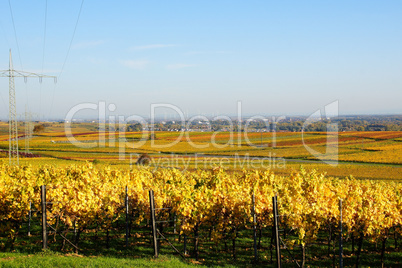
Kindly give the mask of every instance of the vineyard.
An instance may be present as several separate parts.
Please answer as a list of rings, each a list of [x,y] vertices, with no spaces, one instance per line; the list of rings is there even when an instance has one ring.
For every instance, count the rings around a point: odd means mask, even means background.
[[[114,131],[98,132],[95,123],[75,123],[72,127],[72,132],[76,143],[72,143],[66,136],[63,123],[47,123],[44,131],[35,135],[30,141],[29,154],[25,155],[25,143],[22,138],[19,143],[20,149],[20,164],[38,166],[49,164],[63,166],[74,164],[83,164],[88,161],[104,166],[112,166],[117,169],[129,169],[141,154],[146,153],[152,157],[150,165],[155,168],[160,167],[172,167],[184,170],[211,169],[220,166],[232,170],[240,171],[244,168],[257,169],[263,170],[268,168],[278,174],[289,176],[300,168],[301,164],[310,170],[314,169],[329,176],[343,178],[351,175],[359,179],[390,180],[398,180],[402,178],[400,170],[402,162],[401,131],[386,131],[338,132],[337,156],[329,154],[321,159],[332,161],[338,159],[338,164],[335,168],[320,161],[307,150],[306,146],[316,151],[324,154],[326,150],[326,142],[328,135],[322,132],[309,132],[303,134],[299,132],[252,132],[248,133],[226,132],[204,132],[198,131],[190,132],[156,131],[154,140],[147,140],[151,132],[122,132]],[[8,163],[8,125],[4,122],[0,127],[0,163]],[[23,133],[23,125],[20,125],[20,132]]]
[[[56,233],[62,233],[64,238],[55,235],[49,244],[63,243],[63,251],[83,250],[88,233],[106,234],[109,242],[109,231],[122,224],[126,215],[124,208],[126,198],[131,217],[130,228],[145,228],[149,231],[150,209],[149,189],[154,191],[156,208],[170,208],[168,212],[160,211],[157,216],[161,221],[169,222],[173,217],[176,234],[174,241],[179,248],[185,240],[192,253],[186,257],[203,260],[208,259],[207,247],[218,251],[224,246],[225,250],[231,245],[230,254],[234,260],[239,254],[248,254],[248,259],[253,260],[252,244],[250,235],[249,251],[236,248],[237,241],[243,241],[254,227],[259,231],[259,258],[268,262],[273,250],[269,243],[272,239],[273,215],[272,197],[278,195],[278,206],[281,217],[280,223],[284,231],[282,235],[288,249],[292,252],[302,267],[313,261],[309,250],[321,243],[331,249],[339,238],[340,218],[339,199],[343,202],[343,228],[342,237],[345,243],[357,243],[356,253],[358,263],[363,242],[381,246],[378,252],[383,264],[391,247],[387,241],[394,240],[392,251],[398,251],[398,240],[402,235],[402,185],[397,182],[365,181],[352,178],[339,179],[328,177],[315,171],[300,170],[288,176],[277,175],[271,171],[245,170],[237,172],[228,172],[222,169],[185,171],[174,169],[163,169],[137,168],[128,170],[99,167],[90,164],[61,167],[51,166],[10,166],[3,164],[0,168],[0,224],[3,250],[13,249],[17,240],[24,240],[26,234],[22,232],[33,207],[39,212],[41,201],[40,185],[47,185],[47,220]],[[142,239],[152,249],[151,235],[147,232]],[[253,194],[255,198],[255,208],[256,224],[253,223]],[[284,262],[292,264],[292,258],[284,253]],[[75,247],[68,246],[65,241],[71,238]],[[131,235],[130,240],[138,240],[140,236]],[[166,225],[164,231],[172,233]]]

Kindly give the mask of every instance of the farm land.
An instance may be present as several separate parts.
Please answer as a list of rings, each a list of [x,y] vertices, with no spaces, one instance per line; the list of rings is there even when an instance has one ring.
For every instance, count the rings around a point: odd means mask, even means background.
[[[274,262],[272,242],[272,211],[271,196],[279,194],[286,242],[298,262],[315,267],[333,266],[337,257],[337,238],[332,228],[338,228],[339,214],[337,203],[340,197],[345,200],[344,262],[346,267],[352,265],[398,267],[402,258],[398,245],[401,235],[400,223],[402,131],[345,131],[338,134],[319,132],[261,132],[241,133],[195,131],[184,133],[168,131],[117,132],[113,131],[99,132],[94,123],[77,123],[72,125],[72,136],[66,136],[63,123],[47,123],[44,132],[35,133],[30,141],[29,153],[25,153],[25,139],[20,135],[20,168],[8,167],[8,125],[0,121],[0,164],[2,168],[3,191],[2,208],[9,224],[1,225],[4,233],[0,238],[1,256],[10,266],[35,265],[50,267],[52,262],[73,266],[87,266],[95,255],[98,265],[113,265],[146,267],[150,264],[166,267],[222,266],[226,267],[273,266]],[[175,253],[166,242],[161,242],[161,258],[157,261],[151,258],[153,254],[149,224],[148,189],[156,189],[156,204],[163,207],[172,206],[175,214],[158,213],[158,218],[167,221],[177,214],[177,226],[166,225],[163,229],[176,247],[182,249],[184,239],[190,243],[185,261],[172,257]],[[48,186],[50,204],[48,211],[49,223],[80,247],[79,254],[53,231],[48,232],[52,239],[49,245],[50,251],[41,252],[40,198],[39,187],[42,183]],[[258,221],[258,261],[253,260],[250,192],[256,193],[256,213]],[[128,225],[122,207],[125,184],[133,219],[130,223],[131,238],[128,245],[124,245],[124,226]],[[283,252],[283,267],[295,267],[291,255]],[[28,230],[27,217],[31,200],[35,205],[32,214],[32,225]],[[136,164],[143,154],[150,158],[145,167]],[[336,154],[327,153],[327,146],[336,145]],[[312,150],[326,156],[320,159],[311,154]],[[10,193],[17,199],[9,203]],[[23,133],[24,127],[21,123],[18,133]]]
[[[229,170],[241,170],[245,168],[269,169],[278,174],[288,175],[302,167],[310,170],[314,169],[320,172],[324,172],[329,176],[344,178],[350,176],[360,179],[397,180],[402,178],[401,172],[402,162],[402,131],[384,131],[340,132],[337,138],[337,155],[326,154],[324,160],[333,161],[338,160],[337,166],[329,165],[320,161],[308,151],[307,147],[319,153],[325,154],[327,145],[331,143],[331,135],[323,132],[307,132],[302,136],[301,132],[232,133],[226,132],[189,132],[155,131],[155,138],[151,140],[148,132],[115,132],[107,131],[100,134],[96,129],[96,123],[81,123],[73,124],[72,131],[74,142],[70,142],[64,131],[64,124],[58,123],[49,123],[45,131],[34,135],[30,142],[29,152],[39,157],[19,159],[21,164],[40,165],[48,164],[65,165],[92,162],[98,165],[109,165],[117,168],[126,169],[132,168],[141,154],[148,154],[151,159],[150,166],[156,168],[201,169],[212,169],[219,166]],[[8,158],[8,125],[4,122],[0,122],[0,154],[0,160],[7,164]],[[25,142],[22,137],[19,143],[20,151],[25,152]],[[22,124],[19,133],[24,133]]]

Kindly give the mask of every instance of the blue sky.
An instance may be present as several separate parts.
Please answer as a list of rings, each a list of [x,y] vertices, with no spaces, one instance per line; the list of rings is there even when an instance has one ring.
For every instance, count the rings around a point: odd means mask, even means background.
[[[90,1],[84,1],[74,38],[72,39],[82,0],[64,1],[47,0],[46,33],[45,37],[45,19],[46,1],[16,1],[10,0],[18,43],[17,45],[8,1],[0,2],[0,69],[8,69],[8,49],[12,48],[15,68],[60,76],[55,86],[51,79],[40,84],[32,78],[25,85],[22,79],[16,78],[18,112],[22,114],[26,105],[35,113],[47,118],[64,118],[69,109],[80,103],[105,101],[116,105],[116,115],[149,115],[151,103],[170,103],[190,114],[236,114],[237,101],[242,101],[243,114],[284,115],[307,115],[338,99],[340,114],[400,114],[402,95],[402,3],[398,1]],[[8,105],[8,79],[0,78],[0,118],[6,118]]]

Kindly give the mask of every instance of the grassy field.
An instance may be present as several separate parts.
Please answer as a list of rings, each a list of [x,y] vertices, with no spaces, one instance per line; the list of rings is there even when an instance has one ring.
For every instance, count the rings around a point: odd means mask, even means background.
[[[0,267],[46,267],[50,268],[57,267],[137,267],[141,268],[152,267],[205,267],[201,265],[195,265],[190,263],[186,263],[174,257],[164,257],[156,259],[148,258],[121,258],[113,257],[85,256],[78,254],[62,254],[49,251],[46,251],[34,254],[10,253],[0,253]]]
[[[83,233],[79,245],[80,249],[77,253],[67,242],[64,246],[62,237],[49,232],[49,249],[44,251],[41,248],[41,236],[40,215],[35,215],[33,221],[30,237],[27,233],[27,224],[23,224],[13,250],[6,248],[0,254],[0,267],[132,267],[276,267],[275,260],[275,249],[270,246],[271,240],[271,228],[263,228],[261,234],[261,241],[258,246],[258,260],[254,261],[252,228],[246,228],[239,231],[234,253],[230,239],[216,243],[208,238],[208,230],[201,230],[200,235],[199,261],[195,260],[192,254],[193,244],[193,237],[188,237],[186,259],[181,258],[165,241],[161,241],[159,258],[153,258],[153,252],[151,231],[146,222],[133,226],[127,248],[125,244],[125,238],[124,219],[120,219],[114,223],[108,234],[103,229],[89,229]],[[338,245],[332,243],[328,245],[326,232],[322,232],[315,243],[309,247],[306,257],[307,267],[338,267]],[[364,239],[360,259],[360,267],[381,267],[380,245]],[[386,245],[386,255],[384,261],[384,267],[401,267],[402,254],[395,239],[389,238]],[[345,267],[354,267],[356,261],[357,241],[353,244],[350,236],[343,241],[344,250],[343,261]],[[164,233],[177,249],[184,251],[183,237],[175,234],[172,227],[165,226]],[[282,261],[283,267],[296,267],[288,251],[282,250]],[[295,246],[289,250],[300,264],[301,252],[299,247]],[[290,241],[295,238],[290,230],[287,230],[288,236],[284,241]],[[74,235],[71,231],[66,237],[74,242]],[[4,245],[5,238],[0,235],[0,245]]]

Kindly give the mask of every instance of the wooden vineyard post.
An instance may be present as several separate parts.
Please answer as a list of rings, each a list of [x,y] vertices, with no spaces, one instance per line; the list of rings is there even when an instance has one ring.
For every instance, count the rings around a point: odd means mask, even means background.
[[[125,205],[126,221],[126,238],[125,236],[126,247],[128,247],[129,233],[129,207],[128,192],[128,188],[126,185],[125,190]]]
[[[158,209],[158,210],[171,209],[171,208],[157,208],[155,207],[154,194],[153,190],[149,190],[150,208],[150,215],[151,221],[152,233],[154,248],[154,257],[157,258],[159,254],[159,250],[160,246],[158,240],[162,239],[166,241],[171,247],[173,249],[182,257],[185,259],[185,257],[162,233],[162,227],[160,231],[157,227],[158,222],[159,223],[163,223],[172,222],[174,221],[156,221],[156,217],[155,212]]]
[[[177,226],[176,221],[177,223],[177,217],[176,213],[174,213],[173,218],[173,223],[174,231],[173,231],[175,235],[177,232]]]
[[[45,249],[47,248],[47,225],[46,206],[46,187],[47,186],[43,185],[41,187],[41,196],[42,214],[42,248]]]
[[[32,235],[31,234],[31,226],[32,210],[32,204],[30,200],[29,204],[29,208],[28,219],[28,236]]]
[[[183,238],[184,242],[183,240],[184,245],[182,246],[184,247],[183,252],[186,256],[187,252],[187,237],[184,233],[184,240]]]
[[[277,263],[277,267],[281,268],[281,257],[280,248],[279,233],[278,222],[278,218],[277,201],[277,197],[276,195],[272,198],[273,202],[273,209],[274,223],[275,241],[276,253]]]
[[[342,268],[343,268],[343,251],[342,234],[342,203],[342,199],[340,199],[339,204],[340,216],[339,229],[340,227],[339,244],[339,267]]]
[[[152,231],[154,250],[154,257],[157,258],[158,256],[158,249],[157,232],[156,227],[155,212],[154,195],[153,190],[150,190],[149,192],[150,206],[150,214]]]
[[[257,245],[257,231],[256,220],[255,203],[255,195],[253,192],[252,199],[252,204],[253,228],[254,248],[254,258],[256,262],[258,260]]]

